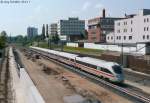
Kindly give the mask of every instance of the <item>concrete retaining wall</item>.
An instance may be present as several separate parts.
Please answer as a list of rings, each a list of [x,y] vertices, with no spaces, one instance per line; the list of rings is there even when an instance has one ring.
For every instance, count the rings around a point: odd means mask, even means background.
[[[67,46],[75,47],[79,47],[78,43],[67,43]]]
[[[42,97],[41,95],[34,84],[33,83],[31,79],[28,74],[24,68],[20,68],[20,72],[17,68],[17,65],[15,60],[14,57],[12,50],[12,48],[10,48],[9,53],[9,67],[11,79],[12,92],[14,100],[13,99],[13,103],[45,103],[45,102]],[[21,75],[18,75],[19,74]]]

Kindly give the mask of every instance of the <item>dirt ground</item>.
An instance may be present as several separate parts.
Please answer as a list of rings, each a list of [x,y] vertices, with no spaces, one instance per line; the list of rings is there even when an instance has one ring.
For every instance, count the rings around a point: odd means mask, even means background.
[[[82,77],[78,76],[78,75],[67,70],[63,67],[59,66],[59,65],[52,62],[48,60],[46,60],[42,58],[38,59],[39,60],[31,58],[31,56],[23,55],[23,51],[22,54],[20,51],[21,59],[22,60],[24,65],[33,81],[46,102],[47,103],[64,103],[62,99],[66,96],[78,94],[83,96],[83,97],[97,100],[101,101],[103,103],[132,103],[132,102],[124,98],[109,91],[104,88],[89,81]]]

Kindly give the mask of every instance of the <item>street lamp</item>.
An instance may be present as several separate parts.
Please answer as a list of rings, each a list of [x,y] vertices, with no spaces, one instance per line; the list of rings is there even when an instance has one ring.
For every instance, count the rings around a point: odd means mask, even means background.
[[[52,49],[52,45],[51,44],[52,40],[52,36],[50,35],[48,39],[48,48],[51,49]]]

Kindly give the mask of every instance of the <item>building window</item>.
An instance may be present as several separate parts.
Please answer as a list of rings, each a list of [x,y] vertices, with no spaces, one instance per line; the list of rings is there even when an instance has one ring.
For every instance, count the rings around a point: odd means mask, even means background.
[[[143,41],[145,39],[145,35],[143,35]]]
[[[120,22],[116,25],[120,26]]]
[[[127,29],[124,29],[124,32],[127,32]]]
[[[109,37],[108,35],[108,39],[109,41]]]
[[[113,36],[112,35],[111,40],[113,40]]]
[[[147,35],[147,39],[149,39],[149,35]]]
[[[149,22],[149,18],[147,18],[147,22]]]
[[[144,27],[144,31],[146,31],[146,27]]]
[[[118,33],[120,33],[120,30],[117,30]]]
[[[117,39],[118,41],[118,37],[117,35]]]
[[[149,27],[147,27],[147,32],[149,29]]]
[[[121,36],[119,36],[119,40],[121,40]]]
[[[133,24],[133,21],[131,19],[131,24]]]
[[[96,37],[93,37],[90,39],[95,40],[96,40]]]
[[[146,19],[144,19],[144,24],[146,21]]]
[[[132,36],[129,36],[129,40],[132,40]]]
[[[126,40],[126,36],[124,36],[124,40]]]
[[[124,25],[127,25],[127,22],[124,22]]]
[[[133,31],[132,27],[131,29],[131,33]]]

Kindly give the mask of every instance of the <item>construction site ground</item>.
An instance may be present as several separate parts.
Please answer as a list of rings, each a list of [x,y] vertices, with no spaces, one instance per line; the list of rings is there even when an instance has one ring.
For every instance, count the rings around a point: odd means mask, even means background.
[[[23,51],[19,51],[19,55],[20,53],[21,60],[30,76],[36,86],[43,97],[46,103],[64,103],[64,101],[63,99],[65,96],[80,95],[87,99],[98,101],[99,99],[100,103],[132,103],[132,102],[114,93],[113,93],[107,89],[103,88],[96,84],[91,82],[83,77],[69,71],[63,67],[57,64],[45,59],[41,57],[38,59],[32,58],[32,55],[30,55]]]

